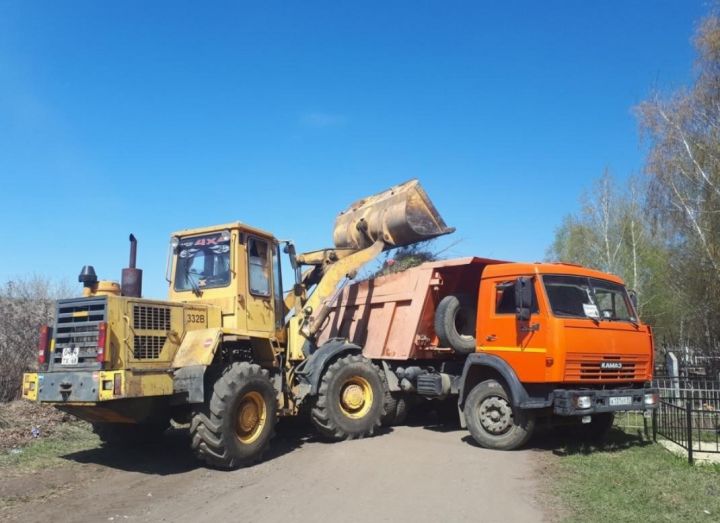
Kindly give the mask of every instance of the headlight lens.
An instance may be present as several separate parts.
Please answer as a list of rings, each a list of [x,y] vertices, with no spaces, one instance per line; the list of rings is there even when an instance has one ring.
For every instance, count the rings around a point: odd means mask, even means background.
[[[577,396],[576,399],[576,407],[579,409],[587,409],[591,407],[592,405],[592,400],[590,396]]]

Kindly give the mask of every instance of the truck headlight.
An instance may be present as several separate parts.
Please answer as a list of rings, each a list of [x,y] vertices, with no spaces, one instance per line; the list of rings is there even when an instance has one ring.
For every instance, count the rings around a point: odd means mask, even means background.
[[[592,404],[592,399],[590,396],[584,395],[582,396],[577,396],[575,399],[575,403],[577,408],[580,409],[587,409],[591,408]]]
[[[644,404],[647,408],[648,407],[656,406],[658,402],[658,394],[656,393],[646,393],[644,396]]]

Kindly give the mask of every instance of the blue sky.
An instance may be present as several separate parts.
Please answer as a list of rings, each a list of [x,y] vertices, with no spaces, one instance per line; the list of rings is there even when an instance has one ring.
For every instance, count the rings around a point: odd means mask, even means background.
[[[524,2],[214,2],[44,2],[0,0],[0,245],[0,280],[33,272],[74,282],[82,264],[92,263],[101,277],[116,279],[127,262],[127,234],[132,231],[139,239],[139,265],[145,270],[145,294],[165,296],[164,267],[169,232],[179,229],[240,220],[295,240],[300,251],[329,246],[334,215],[356,199],[412,177],[419,178],[456,234],[439,241],[440,248],[456,241],[448,256],[474,255],[529,261],[541,259],[564,215],[577,209],[578,196],[607,165],[619,179],[640,171],[644,157],[632,108],[654,89],[671,90],[689,82],[692,74],[692,33],[709,6],[704,1]]]

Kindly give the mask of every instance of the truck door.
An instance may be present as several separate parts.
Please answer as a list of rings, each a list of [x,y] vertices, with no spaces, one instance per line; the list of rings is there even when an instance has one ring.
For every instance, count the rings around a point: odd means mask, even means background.
[[[247,323],[248,331],[255,331],[261,333],[271,333],[275,331],[272,289],[272,253],[269,241],[253,236],[249,236],[247,242],[248,278]]]
[[[481,290],[478,332],[478,344],[481,351],[491,353],[505,360],[514,370],[522,382],[542,382],[545,378],[545,359],[547,351],[547,329],[546,312],[540,309],[538,299],[540,289],[538,279],[533,277],[534,298],[531,309],[530,321],[519,320],[516,316],[515,291],[515,279],[507,278],[497,278],[482,281]]]

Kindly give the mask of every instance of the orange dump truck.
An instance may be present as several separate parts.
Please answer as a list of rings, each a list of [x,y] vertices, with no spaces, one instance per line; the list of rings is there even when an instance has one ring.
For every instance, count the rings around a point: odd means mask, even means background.
[[[616,276],[575,265],[559,263],[513,263],[480,258],[466,258],[424,264],[400,273],[358,282],[343,289],[334,302],[320,337],[321,342],[333,338],[346,338],[363,349],[363,354],[383,368],[387,386],[386,421],[391,423],[401,417],[409,399],[457,400],[461,425],[468,428],[476,443],[488,448],[513,449],[527,442],[540,418],[574,424],[589,435],[602,435],[612,424],[615,412],[633,410],[651,411],[657,404],[657,391],[650,387],[653,368],[653,341],[650,327],[641,323],[634,307],[634,296]]]

